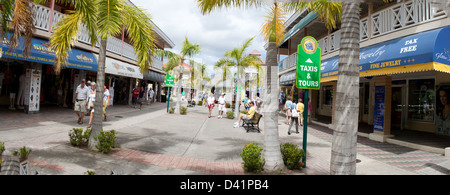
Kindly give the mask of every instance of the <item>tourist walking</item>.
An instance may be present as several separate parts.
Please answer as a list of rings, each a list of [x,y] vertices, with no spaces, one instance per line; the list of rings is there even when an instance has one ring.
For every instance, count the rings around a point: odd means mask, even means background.
[[[96,84],[95,82],[91,82],[90,85],[91,83],[91,89],[89,95],[88,106],[90,110],[90,118],[89,123],[87,128],[91,128],[92,127],[92,123],[94,115],[93,112],[94,114],[94,106],[96,91],[95,92]]]
[[[302,99],[300,98],[297,104],[297,108],[299,112],[299,118],[298,116],[299,123],[302,127],[303,125],[303,120],[304,106]]]
[[[290,108],[292,103],[292,98],[290,97],[288,97],[288,99],[285,103],[284,108],[286,111],[286,124],[289,125],[290,125],[291,116],[291,112]]]
[[[145,100],[145,91],[143,86],[141,86],[139,91],[138,102],[140,105],[139,109],[142,110],[142,105],[144,104]]]
[[[238,117],[238,121],[235,122],[233,127],[235,128],[239,126],[241,120],[244,119],[248,120],[249,119],[253,118],[253,117],[256,112],[254,105],[253,101],[252,103],[251,101],[249,104],[250,107],[247,113],[248,114],[240,113]]]
[[[151,105],[152,101],[153,103],[153,98],[154,92],[152,88],[151,87],[148,93],[148,105]]]
[[[225,93],[221,93],[223,94],[219,97],[218,102],[219,111],[218,118],[221,118],[219,119],[223,118],[222,116],[224,111],[226,110],[225,103],[226,105],[225,98]]]
[[[109,103],[110,99],[111,96],[109,91],[105,85],[104,87],[103,102],[103,109],[104,121],[107,121],[106,108],[109,107]]]
[[[215,100],[214,95],[213,97],[213,93],[211,93],[207,100],[208,107],[209,111],[209,115],[208,118],[212,117],[211,116],[212,109],[214,108]]]
[[[295,121],[295,123],[296,133],[298,134],[299,133],[298,128],[298,122],[299,114],[297,105],[295,101],[296,100],[294,100],[290,107],[291,113],[291,120],[288,130],[288,135],[292,134],[290,132],[290,130],[291,128]]]
[[[139,94],[139,90],[137,86],[133,89],[132,94],[132,102],[133,108],[136,108],[137,101]]]
[[[78,119],[77,123],[79,124],[83,124],[84,113],[86,112],[87,101],[86,101],[89,96],[89,92],[90,92],[88,88],[85,84],[85,79],[82,79],[80,83],[81,84],[77,86],[73,100],[74,105],[74,110],[78,117]]]

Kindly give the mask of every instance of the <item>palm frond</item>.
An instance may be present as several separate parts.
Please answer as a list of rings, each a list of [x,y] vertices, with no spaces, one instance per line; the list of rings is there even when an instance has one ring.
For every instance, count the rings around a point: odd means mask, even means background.
[[[215,9],[219,9],[223,7],[227,8],[232,7],[241,7],[245,8],[254,7],[260,7],[262,4],[262,2],[254,0],[197,0],[197,2],[202,14],[206,14],[209,13]]]
[[[71,47],[74,43],[77,38],[77,31],[81,28],[82,20],[82,14],[79,10],[65,15],[60,20],[56,25],[56,27],[51,35],[50,40],[51,44],[55,51],[56,63],[54,68],[56,73],[59,73],[62,68],[66,63],[70,50],[71,52]]]
[[[132,5],[124,4],[122,14],[124,19],[123,23],[125,28],[127,31],[131,41],[137,54],[137,63],[140,65],[141,71],[147,71],[152,63],[152,59],[151,56],[156,54],[156,47],[154,43],[156,41],[155,34],[151,22],[151,17],[146,11],[136,7]]]
[[[121,12],[120,8],[123,3],[125,3],[120,0],[102,0],[97,3],[99,3],[98,10],[98,32],[99,36],[103,39],[107,39],[109,35],[110,36],[115,36],[121,32],[122,30],[122,25]]]
[[[0,2],[3,6],[3,9],[0,14],[0,25],[1,25],[0,37],[3,41],[3,39],[8,31],[9,32],[8,26],[11,21],[10,18],[14,17],[13,16],[14,6],[14,2],[9,0],[0,0]]]
[[[31,44],[34,28],[35,30],[34,23],[34,15],[30,6],[31,0],[15,0],[13,15],[11,22],[9,24],[9,28],[11,29],[12,35],[10,39],[10,50],[14,49],[20,44],[18,44],[20,40],[20,36],[23,35],[25,39],[25,47],[23,52],[24,56],[28,56],[31,48]]]
[[[190,42],[189,41],[187,37],[185,37],[185,39],[182,44],[183,44],[182,47],[181,52],[182,58],[187,57],[192,57],[201,52],[201,48],[199,44],[194,44]]]
[[[260,32],[267,42],[277,42],[275,43],[280,44],[283,39],[285,35],[285,29],[284,22],[285,24],[286,13],[282,5],[278,4],[275,3],[267,13],[266,19],[265,23],[261,26]]]

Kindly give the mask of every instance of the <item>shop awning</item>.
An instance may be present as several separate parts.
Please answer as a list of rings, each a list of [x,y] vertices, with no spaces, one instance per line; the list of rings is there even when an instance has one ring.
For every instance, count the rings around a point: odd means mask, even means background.
[[[143,78],[144,80],[148,80],[162,83],[165,82],[165,78],[163,74],[150,70],[146,73],[144,73]]]
[[[425,71],[430,71],[432,70],[450,73],[450,27],[444,27],[438,29],[412,35],[377,44],[372,46],[367,47],[360,49],[360,76],[362,77],[383,75]],[[337,56],[322,61],[321,68],[321,82],[337,80],[338,70],[338,63],[339,57]]]
[[[23,51],[25,47],[24,41],[20,41],[20,45],[13,50],[9,52],[10,46],[9,37],[12,35],[8,34],[8,38],[0,42],[0,49],[2,54],[2,58],[8,58],[21,60],[40,63],[54,65],[55,63],[55,52],[51,47],[50,42],[42,39],[36,38],[32,38],[32,44],[29,56],[25,58],[23,55]],[[72,48],[68,58],[67,63],[64,67],[70,68],[86,70],[93,71],[97,71],[97,61],[94,57],[92,53]],[[23,37],[20,38],[23,40]]]
[[[291,71],[285,74],[281,75],[279,81],[280,85],[292,85],[294,82],[296,78],[296,71],[294,70],[295,71]]]
[[[291,29],[287,32],[286,33],[284,38],[283,39],[282,43],[280,45],[282,44],[291,38],[297,33],[301,30],[307,25],[317,18],[318,16],[319,15],[315,12],[311,12],[302,19]]]
[[[108,57],[106,57],[105,64],[105,73],[115,75],[134,78],[143,79],[143,75],[141,72],[140,67],[127,63]],[[94,53],[95,58],[98,59],[98,55]]]

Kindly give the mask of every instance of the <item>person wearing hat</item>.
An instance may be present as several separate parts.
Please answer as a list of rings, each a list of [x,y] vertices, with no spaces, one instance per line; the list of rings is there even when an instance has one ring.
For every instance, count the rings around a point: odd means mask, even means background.
[[[222,116],[224,111],[225,111],[226,108],[225,107],[225,93],[222,93],[220,97],[218,99],[219,106],[218,104],[219,110],[218,119],[224,118]]]
[[[90,92],[89,88],[85,85],[85,79],[82,79],[80,83],[81,84],[77,86],[74,97],[73,101],[74,105],[74,110],[78,117],[78,124],[83,124],[83,120],[84,114],[86,111],[87,101],[86,101],[89,96],[89,92]]]

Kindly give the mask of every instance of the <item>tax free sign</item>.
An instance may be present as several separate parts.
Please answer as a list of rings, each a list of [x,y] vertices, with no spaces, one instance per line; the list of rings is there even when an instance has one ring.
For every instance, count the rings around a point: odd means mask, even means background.
[[[308,36],[303,38],[300,45],[298,45],[297,65],[296,78],[296,87],[302,89],[318,89],[320,88],[321,54],[321,50],[318,46],[316,39],[310,36]]]

